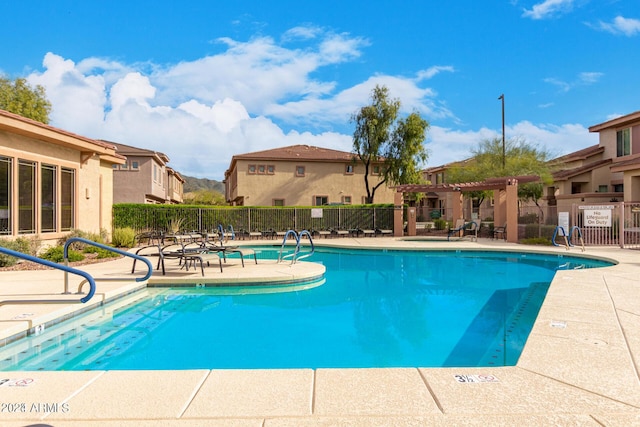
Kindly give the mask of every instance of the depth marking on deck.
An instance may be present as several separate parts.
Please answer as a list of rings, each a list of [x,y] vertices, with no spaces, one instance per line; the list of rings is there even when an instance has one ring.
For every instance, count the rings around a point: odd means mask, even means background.
[[[482,374],[476,375],[468,375],[458,374],[453,376],[458,383],[495,383],[500,382],[498,378],[493,375]]]

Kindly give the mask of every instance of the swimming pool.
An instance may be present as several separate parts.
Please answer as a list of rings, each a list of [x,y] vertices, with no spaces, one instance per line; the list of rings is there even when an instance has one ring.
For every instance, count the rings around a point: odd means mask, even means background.
[[[13,343],[0,351],[0,370],[51,370],[267,368],[509,366],[517,362],[554,274],[559,269],[589,268],[612,265],[606,262],[559,255],[464,251],[404,251],[319,249],[310,260],[326,265],[325,282],[279,288],[290,292],[256,292],[257,287],[230,291],[219,288],[149,288],[120,302],[47,329],[43,334]],[[260,258],[277,258],[277,250],[261,248]]]

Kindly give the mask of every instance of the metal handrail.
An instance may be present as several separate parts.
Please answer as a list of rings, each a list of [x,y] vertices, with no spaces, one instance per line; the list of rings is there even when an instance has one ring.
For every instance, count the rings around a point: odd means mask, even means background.
[[[294,230],[288,230],[285,235],[283,239],[282,245],[279,254],[278,259],[278,263],[285,259],[290,258],[292,259],[291,263],[293,264],[298,260],[309,257],[313,254],[315,249],[312,237],[310,232],[306,230],[302,230],[299,234]],[[289,235],[293,235],[296,241],[296,246],[294,251],[292,254],[282,255],[287,239]],[[305,254],[299,257],[301,239],[303,235],[308,236],[311,246],[311,252]]]
[[[555,241],[558,231],[561,231],[565,241],[565,247],[568,251],[569,249],[569,241],[567,237],[567,234],[563,226],[556,226],[552,239],[552,244],[555,246],[561,246]]]
[[[307,230],[303,230],[299,233],[297,241],[298,240],[296,248],[296,256],[300,251],[300,245],[302,238],[303,234],[304,235],[308,236],[311,247],[311,251],[299,257],[295,256],[294,257],[294,262],[311,256],[314,253],[315,249],[311,233]]]
[[[94,279],[90,274],[80,270],[75,269],[66,265],[62,265],[43,259],[15,251],[0,246],[0,252],[9,255],[60,270],[65,271],[65,290],[67,287],[67,282],[68,273],[76,274],[85,278],[90,285],[89,293],[84,297],[77,300],[51,300],[47,299],[31,300],[10,300],[0,301],[0,305],[11,304],[53,303],[51,304],[61,303],[78,302],[85,303],[91,299],[95,293],[96,285]]]
[[[151,277],[153,270],[151,262],[146,258],[142,256],[125,251],[80,237],[70,237],[65,243],[63,249],[63,253],[65,265],[68,263],[68,251],[71,244],[75,242],[79,242],[113,252],[121,255],[133,258],[136,260],[141,260],[147,265],[148,270],[144,277],[140,277],[133,279],[137,282],[146,281]],[[65,271],[65,293],[69,293],[68,286],[68,273]],[[92,279],[95,280],[108,280],[115,281],[124,280],[128,278],[109,278],[107,279]],[[84,281],[79,284],[78,294],[85,282]],[[135,269],[135,262],[133,267]]]
[[[295,258],[295,256],[297,252],[299,244],[299,238],[297,232],[291,229],[286,232],[286,233],[283,239],[277,262],[279,263],[283,260],[289,257],[291,257]],[[296,249],[293,254],[290,254],[283,256],[282,253],[284,249],[287,239],[289,235],[293,235],[296,241]]]
[[[582,235],[581,230],[578,226],[572,226],[570,230],[569,235],[568,242],[570,246],[574,246],[572,242],[571,242],[574,232],[574,230],[577,230],[578,234],[578,238],[580,239],[582,252],[586,251],[585,250],[584,240]]]

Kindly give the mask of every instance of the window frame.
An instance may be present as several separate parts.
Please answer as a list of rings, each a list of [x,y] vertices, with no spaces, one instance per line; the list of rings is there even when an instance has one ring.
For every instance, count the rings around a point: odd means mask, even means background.
[[[295,176],[298,177],[305,177],[306,175],[306,166],[302,165],[296,165],[295,170]],[[300,170],[302,170],[302,171],[300,174]]]
[[[345,167],[345,175],[354,175],[355,171],[355,165],[351,164],[346,164]]]
[[[316,206],[324,206],[329,204],[329,196],[327,195],[314,195],[312,200],[313,204],[311,205]],[[317,203],[318,201],[318,199],[324,199],[324,202],[319,204]]]
[[[632,147],[631,128],[627,127],[616,131],[616,151],[617,157],[622,157],[626,156],[631,155],[632,151]]]

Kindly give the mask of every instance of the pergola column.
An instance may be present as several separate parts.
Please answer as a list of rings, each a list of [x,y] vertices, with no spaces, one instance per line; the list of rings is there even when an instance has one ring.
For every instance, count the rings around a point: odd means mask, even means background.
[[[508,180],[505,192],[506,194],[506,220],[507,226],[506,230],[507,236],[507,241],[513,243],[518,243],[518,182],[516,178]]]
[[[394,194],[394,237],[403,237],[404,230],[403,223],[403,193],[399,191]],[[415,234],[415,221],[414,223],[414,236]]]
[[[460,219],[464,219],[463,210],[463,196],[461,191],[454,191],[451,198],[453,207],[452,205],[453,226],[455,227],[456,221]]]

